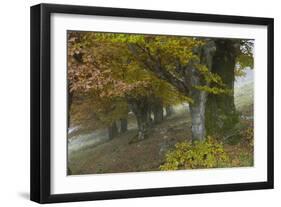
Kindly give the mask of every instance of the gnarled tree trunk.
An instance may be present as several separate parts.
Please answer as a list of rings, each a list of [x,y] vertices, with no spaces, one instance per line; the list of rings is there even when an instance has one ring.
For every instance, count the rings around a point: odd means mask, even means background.
[[[191,63],[187,68],[186,74],[187,76],[186,78],[190,84],[190,89],[189,96],[193,99],[193,103],[189,105],[191,117],[192,127],[192,141],[199,140],[205,140],[206,135],[205,120],[205,115],[207,95],[208,95],[206,91],[196,89],[196,86],[208,85],[197,69],[193,66],[197,63]],[[211,69],[213,58],[214,53],[216,49],[214,42],[210,41],[209,43],[200,48],[196,51],[197,55],[201,58],[199,63],[206,65],[209,70]]]
[[[218,74],[226,85],[228,89],[232,90],[230,94],[226,95],[220,95],[210,94],[208,95],[206,111],[206,129],[208,134],[223,134],[233,128],[239,120],[239,117],[236,111],[234,101],[234,86],[235,76],[234,72],[236,61],[237,54],[240,46],[236,40],[227,40],[219,39],[215,41],[216,47],[216,51],[213,60],[211,72]]]
[[[190,96],[192,97],[193,101],[194,102],[189,105],[191,118],[192,126],[192,139],[193,141],[197,140],[201,141],[205,139],[206,132],[205,127],[205,111],[207,95],[207,92],[199,90],[198,90],[194,88],[190,90]],[[196,86],[201,84],[200,78],[198,73],[197,73],[196,69],[192,68],[191,71],[192,72],[191,81],[192,86]]]
[[[135,115],[137,120],[138,130],[138,139],[141,140],[145,139],[147,135],[149,126],[150,126],[151,122],[150,112],[150,108],[149,103],[146,97],[138,99],[130,99],[129,103],[130,105],[130,107]]]

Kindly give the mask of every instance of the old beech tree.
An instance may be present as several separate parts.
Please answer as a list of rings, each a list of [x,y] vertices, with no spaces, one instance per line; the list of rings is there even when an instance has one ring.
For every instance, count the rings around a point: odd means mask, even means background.
[[[235,75],[243,73],[243,68],[253,65],[251,41],[229,40],[222,39],[148,35],[135,35],[87,32],[83,33],[70,32],[68,38],[69,49],[68,56],[69,106],[71,108],[71,99],[76,92],[90,93],[95,102],[97,113],[101,112],[105,123],[112,131],[116,126],[116,121],[121,119],[121,130],[126,131],[126,120],[129,109],[135,114],[138,125],[138,138],[143,139],[146,135],[151,122],[157,124],[163,120],[163,108],[169,109],[170,106],[184,101],[189,103],[192,122],[192,140],[205,140],[206,132],[211,134],[213,129],[226,129],[238,119],[234,104],[234,98],[233,94]],[[112,110],[121,112],[112,114]],[[126,110],[118,110],[125,106]]]

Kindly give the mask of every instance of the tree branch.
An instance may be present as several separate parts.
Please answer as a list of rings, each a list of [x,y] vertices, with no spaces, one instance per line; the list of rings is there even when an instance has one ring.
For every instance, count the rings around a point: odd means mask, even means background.
[[[143,48],[138,45],[134,44],[129,44],[128,47],[131,52],[137,61],[145,66],[145,68],[152,72],[159,78],[168,82],[176,88],[182,93],[186,95],[189,95],[189,89],[185,83],[184,82],[184,81],[178,78],[170,72],[164,68],[164,67],[159,60],[155,59],[148,49],[147,48]],[[147,56],[147,58],[143,58],[142,59],[141,54],[138,50],[139,48],[143,54],[144,52]]]

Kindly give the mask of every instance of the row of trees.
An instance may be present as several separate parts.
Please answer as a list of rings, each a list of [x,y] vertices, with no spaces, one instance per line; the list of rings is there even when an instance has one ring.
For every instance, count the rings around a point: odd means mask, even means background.
[[[97,120],[104,125],[109,127],[109,131],[113,138],[117,131],[116,121],[120,121],[121,131],[126,131],[128,112],[132,111],[136,117],[138,126],[138,139],[144,139],[152,122],[157,123],[163,121],[163,107],[169,113],[170,106],[187,101],[190,105],[190,112],[192,120],[192,140],[204,140],[206,133],[215,133],[219,131],[229,130],[239,120],[235,108],[233,91],[235,76],[243,74],[243,69],[248,66],[253,67],[253,44],[252,40],[200,38],[171,36],[122,34],[85,32],[68,32],[68,106],[70,110],[74,98],[86,93],[91,99],[91,106]]]

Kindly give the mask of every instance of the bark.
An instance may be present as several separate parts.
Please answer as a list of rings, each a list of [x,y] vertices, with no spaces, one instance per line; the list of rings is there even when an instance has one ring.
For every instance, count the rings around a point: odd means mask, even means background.
[[[218,95],[210,94],[208,95],[206,111],[206,125],[207,133],[212,135],[219,134],[223,134],[231,129],[238,123],[239,119],[238,113],[236,111],[234,101],[234,86],[235,76],[234,72],[236,60],[236,56],[238,53],[240,45],[234,40],[224,40],[220,39],[215,41],[216,47],[217,48],[215,54],[213,58],[212,68],[212,72],[218,74],[226,85],[233,92],[229,95]]]
[[[193,103],[189,105],[190,110],[192,126],[192,141],[199,140],[201,141],[205,139],[206,135],[205,120],[205,114],[207,95],[206,91],[199,90],[195,88],[195,86],[204,85],[208,85],[195,67],[196,63],[191,63],[187,68],[186,75],[187,75],[186,79],[190,82],[190,91],[189,96],[193,99]],[[216,48],[213,41],[211,41],[205,45],[201,48],[194,52],[201,58],[199,63],[206,65],[210,69],[212,65],[213,57]]]
[[[120,129],[121,133],[123,133],[127,131],[128,129],[128,123],[127,118],[121,118],[120,121]]]
[[[157,124],[161,123],[163,120],[163,113],[164,113],[163,109],[163,105],[161,100],[157,100],[157,99],[151,104],[152,106],[152,110],[154,117],[154,123]]]
[[[140,115],[137,117],[138,129],[138,139],[141,140],[145,139],[147,135],[148,121],[147,123],[145,115]]]
[[[161,123],[163,120],[163,107],[157,107],[159,108],[155,108],[153,111],[154,117],[154,122],[157,124]]]
[[[172,116],[175,112],[173,106],[168,106],[164,109],[166,109],[166,115],[167,117]]]
[[[138,129],[138,139],[141,140],[145,139],[147,135],[149,126],[150,126],[151,122],[150,109],[149,104],[147,98],[144,98],[140,99],[132,99],[129,101],[130,105],[131,108],[136,117],[137,121]]]
[[[109,139],[111,139],[115,138],[118,134],[118,128],[116,122],[115,121],[113,122],[112,123],[108,128],[108,133]]]
[[[201,141],[205,139],[206,132],[205,127],[205,110],[207,94],[205,91],[195,90],[197,89],[191,89],[190,94],[194,102],[189,106],[190,110],[191,119],[192,125],[192,141],[199,140]],[[196,85],[200,85],[200,78],[197,73],[195,69],[191,69],[193,70],[192,72],[193,74],[191,78],[191,84],[195,86]]]

